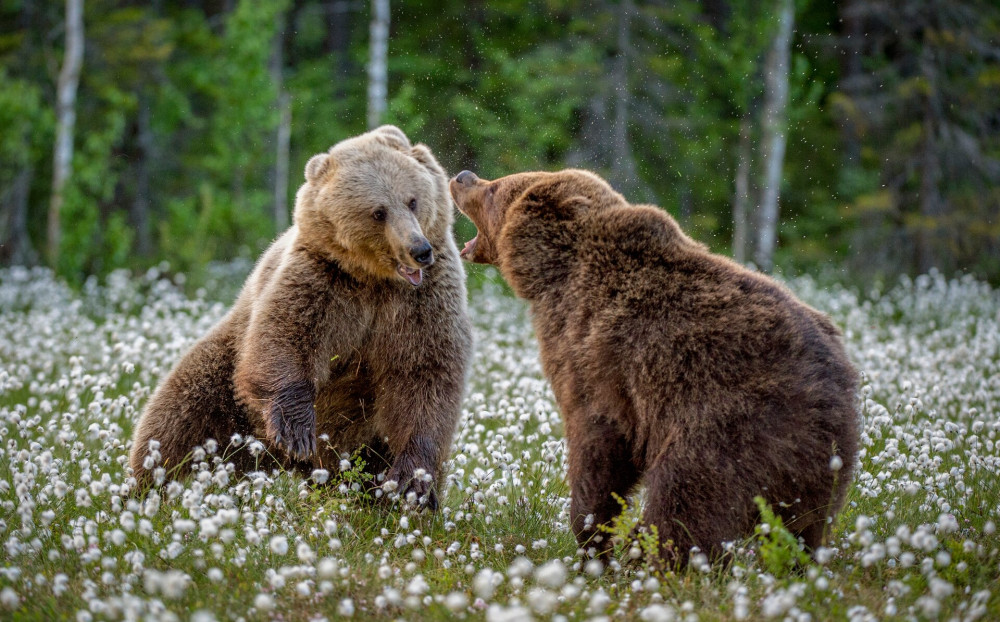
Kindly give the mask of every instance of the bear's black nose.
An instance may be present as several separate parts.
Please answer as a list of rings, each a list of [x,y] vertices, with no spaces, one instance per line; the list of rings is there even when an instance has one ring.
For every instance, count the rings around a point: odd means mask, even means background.
[[[410,252],[411,257],[419,264],[425,266],[431,264],[433,261],[433,251],[431,245],[426,239],[424,239],[411,247]]]
[[[469,185],[475,182],[478,178],[475,174],[467,170],[462,170],[456,177],[457,183],[464,185]]]

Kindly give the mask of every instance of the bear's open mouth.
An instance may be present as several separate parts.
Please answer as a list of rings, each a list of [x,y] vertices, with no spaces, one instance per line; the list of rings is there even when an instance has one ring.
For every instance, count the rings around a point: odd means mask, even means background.
[[[422,281],[422,270],[411,268],[403,264],[399,264],[396,271],[414,286],[418,286]]]
[[[463,248],[460,252],[460,256],[464,259],[469,260],[471,255],[474,251],[478,240],[478,231],[477,235],[470,240],[466,242]]]

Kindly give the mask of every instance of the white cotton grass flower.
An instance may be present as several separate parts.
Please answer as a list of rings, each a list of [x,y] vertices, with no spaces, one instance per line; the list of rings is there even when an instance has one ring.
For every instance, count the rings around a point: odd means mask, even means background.
[[[116,546],[122,546],[125,542],[127,537],[125,532],[121,529],[115,529],[110,532],[109,540]]]
[[[289,548],[288,538],[282,535],[278,535],[271,538],[269,544],[269,548],[272,553],[279,556],[287,555]]]
[[[606,612],[612,601],[609,595],[602,588],[598,588],[590,597],[586,610],[587,613],[593,616],[600,615]]]
[[[541,587],[536,587],[529,590],[527,596],[528,603],[532,611],[542,616],[550,616],[558,605],[559,597],[557,593]]]
[[[0,606],[6,609],[11,610],[16,609],[20,603],[20,597],[12,587],[8,586],[0,590]]]
[[[296,583],[295,589],[296,593],[299,597],[306,598],[310,597],[312,594],[312,587],[309,581],[303,581]]]
[[[329,479],[330,474],[328,470],[320,468],[321,469],[314,469],[311,474],[310,477],[316,484],[321,485],[325,484]]]
[[[317,576],[323,579],[330,579],[337,576],[338,564],[334,558],[328,557],[324,557],[317,565]]]
[[[596,578],[601,576],[604,571],[604,565],[599,559],[589,559],[584,565],[584,571],[589,575]]]
[[[676,615],[673,609],[665,605],[654,603],[642,609],[639,613],[639,619],[645,622],[671,622],[676,619]]]
[[[409,594],[416,596],[420,596],[427,593],[429,591],[429,587],[423,576],[418,574],[413,577],[407,585],[405,591]]]
[[[487,610],[486,615],[487,622],[530,622],[534,619],[529,609],[523,606],[517,605],[506,607],[496,604],[491,604]]]
[[[476,595],[485,601],[489,601],[492,597],[499,582],[495,581],[495,573],[491,570],[487,568],[479,571],[473,580],[473,590]],[[502,574],[500,578],[502,581]]]
[[[65,573],[57,573],[52,581],[52,593],[57,598],[67,591],[69,578]]]
[[[447,594],[444,600],[444,604],[447,609],[453,613],[459,613],[465,610],[469,604],[468,596],[464,592],[454,591]]]
[[[300,561],[304,564],[310,565],[314,563],[316,558],[316,554],[308,544],[304,541],[299,541],[296,547],[296,555]]]
[[[529,575],[531,572],[534,565],[529,559],[523,556],[518,556],[511,563],[507,570],[508,577],[513,578],[521,578]]]
[[[272,595],[264,593],[258,593],[254,598],[253,604],[256,609],[266,612],[274,609],[276,604]]]
[[[355,608],[354,601],[350,598],[344,598],[338,603],[337,610],[337,615],[344,617],[352,617],[355,612]]]
[[[563,585],[567,578],[567,571],[564,565],[559,559],[547,562],[535,570],[535,581],[546,588],[557,589]]]

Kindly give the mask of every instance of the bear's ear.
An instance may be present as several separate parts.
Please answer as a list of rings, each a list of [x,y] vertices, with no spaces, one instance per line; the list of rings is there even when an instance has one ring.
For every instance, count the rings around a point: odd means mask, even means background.
[[[410,155],[434,174],[442,177],[446,176],[445,172],[426,145],[422,144],[416,144],[410,151]]]
[[[376,134],[388,145],[402,151],[408,151],[411,147],[411,143],[403,131],[394,125],[383,125],[372,132]]]
[[[331,167],[332,163],[332,159],[328,153],[323,153],[313,156],[307,163],[305,169],[305,179],[309,182],[315,182],[323,176]]]

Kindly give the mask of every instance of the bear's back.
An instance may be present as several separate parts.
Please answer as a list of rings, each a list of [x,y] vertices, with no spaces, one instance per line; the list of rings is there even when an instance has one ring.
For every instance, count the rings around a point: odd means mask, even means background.
[[[725,395],[749,391],[765,400],[767,393],[816,403],[836,400],[849,411],[857,376],[846,357],[836,328],[823,314],[806,305],[778,283],[709,251],[683,234],[668,215],[653,207],[629,207],[601,211],[582,223],[590,228],[579,235],[575,266],[562,294],[545,298],[534,314],[547,372],[575,376],[571,383],[553,378],[553,386],[566,385],[566,392],[611,390],[659,412],[694,413],[693,405],[715,404],[720,409],[736,409],[740,405],[727,403]],[[786,381],[804,374],[814,381],[810,386]],[[693,427],[710,422],[693,420]]]

